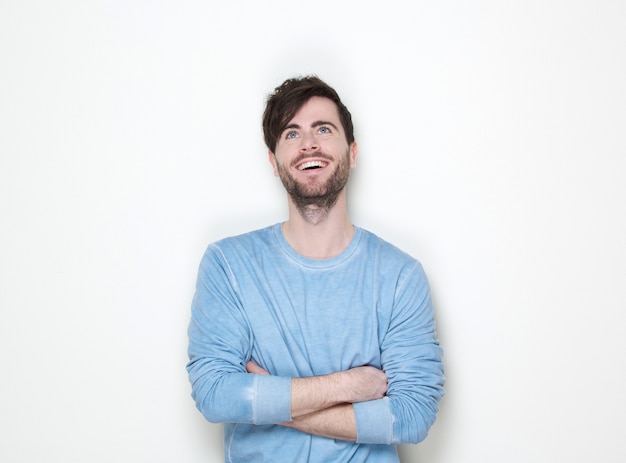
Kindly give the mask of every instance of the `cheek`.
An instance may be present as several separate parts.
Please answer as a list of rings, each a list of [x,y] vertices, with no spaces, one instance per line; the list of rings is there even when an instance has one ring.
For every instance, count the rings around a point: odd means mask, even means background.
[[[280,177],[280,172],[285,169],[284,164],[285,163],[281,164],[280,158],[276,158],[272,163],[272,167],[274,174],[274,176],[279,177]]]

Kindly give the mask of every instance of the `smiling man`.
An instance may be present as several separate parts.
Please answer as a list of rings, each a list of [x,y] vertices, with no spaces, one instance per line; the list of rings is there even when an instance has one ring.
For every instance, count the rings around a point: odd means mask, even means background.
[[[275,175],[279,176],[288,194],[288,219],[283,223],[210,244],[201,262],[189,329],[189,362],[187,367],[197,407],[209,421],[224,423],[225,462],[398,462],[396,444],[421,442],[435,419],[444,384],[441,350],[436,337],[433,309],[426,277],[418,261],[371,233],[352,224],[348,215],[346,185],[358,154],[350,113],[333,88],[314,76],[286,80],[269,96],[263,118],[264,136]]]
[[[348,180],[350,168],[356,167],[357,146],[353,139],[348,145],[345,132],[342,127],[336,105],[333,101],[323,97],[314,96],[304,103],[284,130],[277,142],[269,142],[275,146],[269,150],[269,158],[275,170],[275,174],[280,176],[291,201],[302,217],[308,222],[319,224],[335,204],[341,194],[345,197],[345,188]]]

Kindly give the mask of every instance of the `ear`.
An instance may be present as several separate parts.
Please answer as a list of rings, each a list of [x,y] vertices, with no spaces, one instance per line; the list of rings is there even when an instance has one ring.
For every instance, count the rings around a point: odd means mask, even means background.
[[[356,141],[351,144],[349,149],[350,153],[349,155],[350,157],[350,167],[355,169],[356,165],[356,161],[358,154],[358,146],[356,142]]]
[[[278,177],[279,175],[277,167],[277,163],[275,154],[271,151],[268,151],[268,157],[269,161],[273,168],[274,174],[274,175]]]

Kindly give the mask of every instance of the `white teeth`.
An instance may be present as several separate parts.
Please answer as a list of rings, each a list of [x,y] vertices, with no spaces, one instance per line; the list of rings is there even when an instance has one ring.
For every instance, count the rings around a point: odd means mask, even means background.
[[[319,167],[319,168],[323,167],[327,164],[321,161],[309,161],[302,164],[297,168],[300,170],[304,170],[306,169]]]

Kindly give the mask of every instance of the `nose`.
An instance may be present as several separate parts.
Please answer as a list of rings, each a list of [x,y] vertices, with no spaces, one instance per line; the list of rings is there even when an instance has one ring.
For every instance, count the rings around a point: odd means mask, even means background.
[[[315,151],[319,150],[319,145],[314,134],[306,133],[302,135],[302,140],[300,150],[302,152],[311,151]]]

